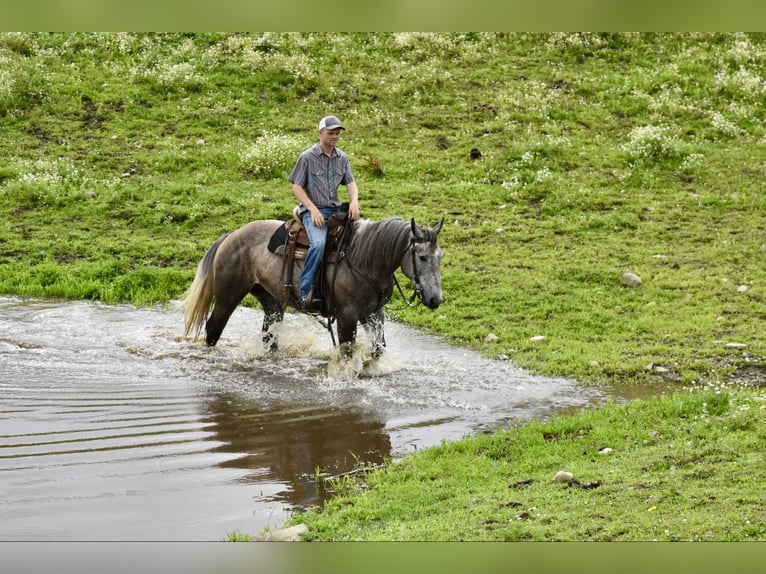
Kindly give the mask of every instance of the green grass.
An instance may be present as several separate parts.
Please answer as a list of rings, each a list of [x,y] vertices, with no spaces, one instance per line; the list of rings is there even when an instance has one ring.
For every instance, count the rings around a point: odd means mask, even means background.
[[[239,530],[235,529],[227,534],[225,541],[232,542],[246,542],[250,541],[250,535]]]
[[[764,456],[761,446],[766,435],[766,396],[763,391],[718,389],[605,407],[543,422],[534,422],[488,436],[479,436],[425,450],[362,479],[364,487],[349,484],[346,495],[332,499],[324,509],[294,516],[290,522],[308,524],[307,540],[482,541],[728,541],[763,540],[766,536],[766,520],[761,481]],[[551,480],[561,470],[573,473],[576,483],[558,483]]]

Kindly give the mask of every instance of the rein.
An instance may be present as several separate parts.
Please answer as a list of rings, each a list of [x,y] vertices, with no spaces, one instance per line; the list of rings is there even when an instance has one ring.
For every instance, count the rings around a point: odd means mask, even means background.
[[[422,303],[422,300],[418,299],[422,291],[416,287],[414,290],[413,294],[408,300],[399,283],[395,275],[394,275],[393,279],[396,286],[403,300],[404,300],[405,306],[399,309],[403,309],[408,307],[412,308]],[[413,305],[413,300],[415,302]]]

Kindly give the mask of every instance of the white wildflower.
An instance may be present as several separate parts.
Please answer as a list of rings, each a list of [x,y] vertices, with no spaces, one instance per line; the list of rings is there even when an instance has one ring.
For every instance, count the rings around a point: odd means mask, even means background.
[[[301,137],[266,132],[253,143],[240,151],[238,155],[242,168],[246,171],[258,177],[273,178],[286,176],[290,168],[294,163],[300,153],[306,146],[306,142]]]
[[[631,161],[646,161],[655,160],[668,157],[673,155],[677,152],[679,144],[667,127],[661,126],[648,125],[634,128],[628,135],[628,142],[622,145],[623,150]]]
[[[712,114],[711,123],[712,127],[717,131],[731,137],[738,135],[740,133],[740,129],[732,122],[725,117],[719,112],[715,112]]]

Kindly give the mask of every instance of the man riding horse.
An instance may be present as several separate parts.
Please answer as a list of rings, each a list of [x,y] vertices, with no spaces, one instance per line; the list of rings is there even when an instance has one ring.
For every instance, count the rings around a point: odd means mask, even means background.
[[[378,221],[360,220],[358,193],[347,155],[335,147],[343,127],[336,116],[327,116],[319,122],[319,142],[301,154],[289,176],[295,197],[301,202],[297,210],[307,233],[308,252],[304,258],[299,288],[292,284],[292,270],[301,268],[295,250],[299,235],[290,224],[286,237],[278,233],[288,227],[285,221],[272,219],[252,221],[219,237],[200,260],[192,284],[183,296],[185,334],[198,333],[204,325],[207,345],[215,346],[233,311],[248,293],[255,297],[263,309],[263,342],[273,351],[277,351],[277,333],[270,328],[282,322],[287,304],[311,314],[321,314],[337,326],[338,343],[343,355],[350,356],[353,351],[358,324],[363,325],[370,335],[373,359],[379,358],[384,350],[384,308],[393,294],[396,270],[400,269],[415,287],[411,301],[419,300],[430,309],[437,309],[443,301],[440,267],[442,254],[437,238],[445,220],[430,228],[418,225],[413,218],[393,217]],[[343,225],[336,227],[335,245],[339,240],[343,250],[328,255],[322,281],[315,281],[319,266],[323,261],[332,223],[338,219],[338,211],[342,211]],[[349,198],[347,214],[337,195],[338,185],[347,185]],[[325,299],[316,299],[312,294],[321,292]],[[280,252],[279,243],[286,249]]]
[[[318,127],[319,139],[317,143],[300,154],[288,178],[292,185],[292,192],[300,203],[297,214],[302,221],[308,235],[309,247],[300,280],[300,302],[302,310],[315,313],[321,305],[321,301],[313,296],[314,279],[324,254],[327,236],[327,220],[341,205],[337,191],[340,185],[347,185],[349,200],[348,217],[355,220],[359,218],[358,190],[347,154],[337,147],[341,130],[345,129],[338,118],[334,116],[326,116],[320,120]]]

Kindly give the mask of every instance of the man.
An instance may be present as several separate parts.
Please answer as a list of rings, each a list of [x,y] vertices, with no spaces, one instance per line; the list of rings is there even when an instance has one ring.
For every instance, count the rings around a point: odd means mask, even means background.
[[[319,140],[315,145],[301,153],[288,178],[292,185],[292,192],[300,203],[298,214],[306,228],[310,244],[300,280],[301,307],[305,310],[314,311],[321,302],[312,298],[312,286],[316,272],[321,262],[325,248],[327,233],[326,223],[330,215],[341,206],[337,191],[340,184],[347,187],[349,202],[348,216],[352,219],[358,219],[360,215],[358,200],[358,190],[347,154],[337,148],[341,130],[345,129],[338,118],[334,116],[326,116],[319,121]]]

